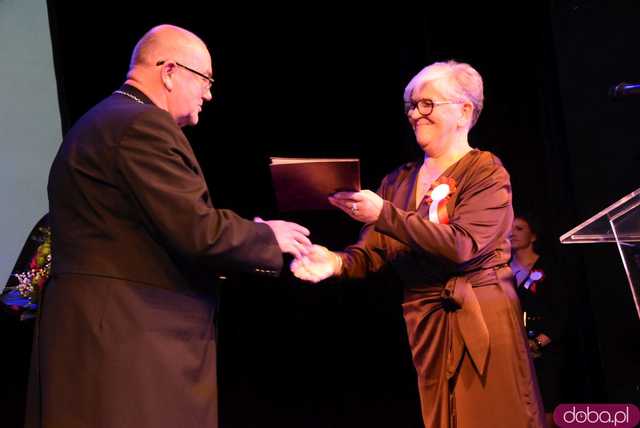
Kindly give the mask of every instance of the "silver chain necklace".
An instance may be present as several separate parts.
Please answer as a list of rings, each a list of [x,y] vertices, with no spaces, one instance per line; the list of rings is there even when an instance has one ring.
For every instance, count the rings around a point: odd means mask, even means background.
[[[121,94],[126,96],[141,104],[145,104],[144,103],[142,100],[135,96],[127,92],[121,90],[117,90],[113,93]]]

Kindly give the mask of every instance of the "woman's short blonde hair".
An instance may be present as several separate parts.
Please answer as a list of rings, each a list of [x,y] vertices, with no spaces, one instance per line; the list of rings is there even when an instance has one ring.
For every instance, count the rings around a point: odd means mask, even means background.
[[[424,85],[437,80],[437,87],[449,101],[469,101],[473,106],[473,110],[472,121],[470,127],[474,126],[482,110],[484,98],[483,93],[483,80],[479,73],[472,67],[468,64],[459,62],[452,60],[444,62],[436,62],[424,68],[417,74],[413,77],[406,87],[404,93],[404,101],[408,103],[414,90],[419,89]]]

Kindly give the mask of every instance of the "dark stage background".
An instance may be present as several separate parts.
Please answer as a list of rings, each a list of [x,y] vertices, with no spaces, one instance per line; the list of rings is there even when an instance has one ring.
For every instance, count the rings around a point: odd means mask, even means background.
[[[634,51],[640,31],[633,21],[640,11],[636,2],[557,1],[531,2],[505,11],[477,6],[432,8],[412,2],[399,12],[370,7],[355,9],[314,5],[227,10],[214,3],[180,2],[180,9],[158,10],[158,5],[140,11],[116,2],[77,6],[62,1],[48,0],[63,127],[65,131],[88,108],[120,86],[124,80],[131,49],[149,27],[165,22],[183,26],[200,35],[211,49],[215,69],[214,101],[204,108],[199,126],[186,131],[203,166],[216,206],[234,209],[244,216],[287,217],[309,226],[316,242],[338,249],[356,240],[359,225],[337,212],[277,215],[268,169],[268,156],[352,156],[361,158],[363,185],[375,189],[385,173],[418,155],[402,109],[402,91],[409,79],[427,63],[451,58],[471,63],[485,78],[485,110],[471,134],[472,146],[496,152],[512,174],[515,208],[536,213],[546,232],[545,254],[557,261],[554,300],[559,319],[564,326],[565,353],[562,382],[564,402],[640,403],[640,326],[615,246],[559,246],[558,236],[638,187],[640,97],[615,103],[607,98],[608,87],[621,81],[640,81],[640,60]],[[281,280],[230,280],[223,286],[219,321],[220,416],[223,427],[420,427],[415,380],[401,314],[399,289],[381,280],[312,286],[298,283],[285,273]],[[6,373],[2,394],[3,414],[18,414],[8,426],[19,426],[26,374],[30,328],[5,316],[2,327],[13,344],[6,353],[15,370]]]

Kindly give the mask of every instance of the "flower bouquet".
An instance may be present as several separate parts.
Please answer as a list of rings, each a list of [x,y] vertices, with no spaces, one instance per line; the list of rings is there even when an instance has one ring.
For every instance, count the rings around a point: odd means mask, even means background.
[[[50,276],[52,255],[51,250],[51,232],[48,222],[48,215],[45,215],[35,226],[26,242],[15,266],[13,272],[0,296],[0,300],[6,307],[10,311],[24,320],[35,316],[42,291]]]

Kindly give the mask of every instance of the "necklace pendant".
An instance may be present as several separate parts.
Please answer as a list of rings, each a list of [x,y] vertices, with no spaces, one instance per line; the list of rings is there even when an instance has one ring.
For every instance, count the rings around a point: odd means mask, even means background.
[[[140,99],[132,94],[129,93],[121,90],[117,90],[113,92],[115,93],[123,95],[124,95],[132,99],[138,103],[140,104],[144,104],[144,102]]]

